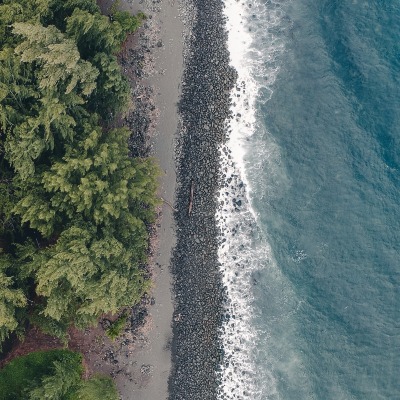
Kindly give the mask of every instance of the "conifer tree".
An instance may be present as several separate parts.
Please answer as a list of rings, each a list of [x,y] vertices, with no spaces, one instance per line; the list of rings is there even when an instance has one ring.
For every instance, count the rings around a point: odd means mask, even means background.
[[[54,232],[55,226],[61,221],[61,217],[57,213],[51,206],[50,202],[46,199],[46,195],[42,188],[38,185],[30,190],[28,190],[26,194],[21,194],[21,200],[16,204],[12,210],[14,214],[20,216],[21,222],[30,224],[28,228],[35,229],[45,238],[49,238]],[[34,179],[29,179],[30,183]]]
[[[60,360],[53,362],[49,372],[38,381],[24,382],[27,386],[23,392],[24,399],[31,400],[118,400],[119,396],[112,379],[106,376],[97,375],[87,380],[81,379],[82,370],[81,357],[77,357],[76,353],[64,354]]]
[[[117,11],[113,13],[113,18],[121,27],[124,36],[125,34],[136,31],[140,26],[142,22],[147,17],[142,13],[140,12],[135,16],[130,15],[128,12],[124,11]]]
[[[98,13],[94,14],[78,8],[74,10],[71,16],[66,19],[67,22],[66,33],[69,37],[74,39],[83,56],[87,59],[91,58],[99,52],[104,52],[110,54],[117,52],[124,37],[124,33],[119,23],[110,23],[109,18]]]
[[[49,170],[43,173],[42,183],[46,191],[51,194],[51,203],[54,208],[65,213],[68,218],[72,219],[76,214],[80,214],[87,220],[96,224],[110,225],[121,216],[122,211],[133,209],[132,205],[143,204],[144,208],[154,206],[154,195],[156,186],[155,173],[155,168],[151,168],[151,161],[134,161],[128,157],[128,150],[126,144],[129,133],[126,129],[115,129],[105,133],[98,128],[93,129],[88,125],[87,130],[91,129],[84,140],[76,143],[74,147],[68,146],[66,154],[62,161],[55,162]]]
[[[37,387],[28,392],[28,400],[57,400],[72,399],[72,397],[76,392],[81,382],[80,375],[82,371],[81,365],[77,366],[74,358],[65,356],[61,361],[54,361],[52,374],[45,376]]]
[[[74,40],[65,37],[63,33],[53,26],[45,27],[39,24],[37,25],[26,23],[15,23],[13,26],[13,33],[22,36],[25,40],[15,48],[16,54],[21,55],[21,62],[36,62],[41,66],[37,70],[37,75],[39,79],[39,87],[43,93],[51,92],[58,89],[58,90],[67,94],[75,89],[83,95],[88,96],[96,88],[96,79],[99,71],[88,62],[81,59],[79,51]]]
[[[109,377],[101,376],[96,376],[86,381],[83,381],[80,387],[77,391],[75,395],[77,400],[96,400],[100,399],[105,400],[118,400],[119,396],[115,386],[112,381]]]
[[[41,312],[44,316],[67,326],[71,323],[84,328],[95,321],[98,315],[109,312],[116,313],[119,308],[137,302],[147,288],[142,272],[138,268],[138,262],[136,253],[130,252],[117,238],[102,235],[96,239],[95,228],[74,226],[64,231],[59,238],[56,244],[40,251],[27,253],[25,268],[34,273],[37,283],[36,293],[44,299],[44,307]]]
[[[105,119],[109,118],[110,113],[113,113],[121,111],[129,104],[129,86],[126,79],[122,75],[120,72],[120,68],[114,55],[108,54],[102,52],[96,54],[93,58],[92,63],[99,71],[99,76],[97,82],[97,87],[94,94],[91,98],[90,106]]]
[[[16,316],[16,311],[26,305],[26,298],[22,290],[15,288],[15,283],[13,277],[8,274],[12,269],[12,260],[10,256],[1,253],[1,248],[0,250],[0,345],[8,336],[12,332],[17,328],[18,324]]]
[[[0,6],[0,35],[1,41],[5,46],[14,45],[17,41],[16,37],[11,34],[11,28],[13,23],[20,22],[24,22],[28,21],[34,23],[38,23],[43,18],[48,17],[51,13],[49,7],[51,0],[2,0]]]

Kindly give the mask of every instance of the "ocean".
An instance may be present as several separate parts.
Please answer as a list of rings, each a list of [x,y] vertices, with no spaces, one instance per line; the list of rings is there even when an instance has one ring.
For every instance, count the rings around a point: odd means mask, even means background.
[[[232,119],[229,123],[229,140],[221,150],[225,186],[220,195],[220,208],[217,215],[221,232],[219,255],[224,282],[227,290],[226,319],[221,333],[225,355],[220,372],[220,399],[345,400],[400,399],[400,74],[400,2],[393,0],[225,0],[231,62],[238,73],[237,87],[232,92]]]

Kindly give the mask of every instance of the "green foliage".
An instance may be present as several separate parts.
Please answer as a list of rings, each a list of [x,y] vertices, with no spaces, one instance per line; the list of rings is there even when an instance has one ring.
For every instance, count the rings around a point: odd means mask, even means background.
[[[114,340],[122,334],[126,326],[126,325],[128,318],[128,313],[124,313],[118,317],[115,321],[110,324],[106,331],[107,336],[111,339]]]
[[[119,23],[125,33],[131,33],[137,30],[140,26],[142,22],[146,17],[144,13],[140,12],[134,16],[130,15],[128,12],[119,10],[120,6],[120,0],[115,0],[110,8],[109,12],[112,16],[113,20]]]
[[[69,320],[58,321],[43,314],[44,304],[38,304],[32,312],[28,316],[30,323],[38,327],[43,333],[59,338],[65,347],[68,343],[68,339],[67,330],[70,324]]]
[[[120,25],[124,34],[135,32],[140,26],[142,22],[146,18],[145,14],[141,13],[142,12],[139,13],[135,16],[131,16],[128,12],[124,11],[116,11],[113,15],[113,19]]]
[[[93,65],[99,70],[98,85],[95,94],[91,100],[91,107],[97,112],[102,115],[107,116],[116,111],[122,111],[129,103],[129,86],[125,77],[118,73],[120,69],[115,56],[101,52],[101,53],[96,54],[92,61]]]
[[[111,19],[101,15],[95,0],[2,0],[0,6],[0,247],[6,253],[1,255],[0,278],[0,343],[27,317],[44,331],[66,340],[66,330],[72,323],[81,328],[93,324],[102,313],[113,312],[138,301],[148,286],[142,270],[146,257],[148,242],[147,225],[154,220],[158,169],[152,159],[130,159],[127,143],[130,132],[125,129],[110,129],[106,127],[110,116],[123,111],[129,102],[129,87],[119,68],[115,54],[129,33],[137,29],[144,15],[134,16],[115,10]],[[51,378],[43,381],[41,396],[45,399],[52,386]],[[24,312],[28,298],[32,305],[28,313]]]
[[[60,216],[58,219],[56,211],[52,208],[42,187],[33,179],[27,179],[23,181],[16,179],[16,187],[21,189],[21,198],[12,210],[13,213],[21,217],[21,222],[23,223],[28,222],[31,229],[35,229],[39,231],[43,237],[50,237],[54,230],[55,223],[60,223]]]
[[[112,54],[118,51],[122,42],[127,34],[123,29],[119,23],[110,23],[109,18],[98,13],[94,14],[77,8],[67,20],[66,32],[69,37],[73,38],[81,52],[82,55],[86,58],[90,58],[94,56],[99,52],[104,52],[108,54]]]
[[[60,399],[71,399],[73,394],[75,393],[80,383],[80,375],[82,374],[82,370],[81,362],[77,362],[77,357],[69,356],[64,356],[61,360],[53,362],[53,366],[51,374],[44,376],[38,386],[30,390],[26,390],[29,400]]]
[[[127,138],[125,132],[113,130],[104,135],[99,128],[91,131],[83,141],[76,143],[74,148],[68,146],[66,154],[62,161],[57,162],[52,165],[51,169],[43,174],[43,185],[47,192],[52,193],[51,202],[53,206],[62,211],[70,218],[79,213],[96,224],[109,223],[110,219],[119,218],[122,209],[127,209],[129,200],[133,195],[133,189],[129,186],[135,173],[130,159],[122,153],[127,150],[123,140]]]
[[[15,287],[15,283],[13,277],[9,275],[12,268],[13,261],[9,255],[2,254],[0,249],[0,344],[7,338],[10,333],[16,330],[18,326],[18,322],[16,317],[16,313],[18,309],[25,307],[26,303],[27,303],[26,298],[22,290]]]
[[[34,254],[26,267],[34,271],[37,283],[36,293],[43,297],[45,306],[41,312],[46,318],[62,323],[74,322],[78,326],[86,326],[93,323],[100,314],[108,312],[117,312],[120,307],[137,302],[146,288],[142,274],[136,264],[136,254],[129,250],[123,244],[113,237],[101,237],[97,238],[93,227],[81,228],[73,226],[62,233],[56,244]]]
[[[50,376],[54,374],[54,362],[69,365],[73,372],[78,372],[78,378],[82,369],[81,363],[82,359],[80,354],[66,350],[53,350],[51,351],[40,351],[31,353],[17,358],[8,363],[5,367],[0,370],[0,400],[25,400],[30,398],[26,393],[38,387],[42,379]],[[42,396],[41,400],[47,398]]]
[[[0,173],[0,237],[5,237],[8,233],[8,235],[12,235],[18,230],[19,226],[19,222],[13,215],[12,210],[14,206],[15,201],[15,197],[13,192],[12,177],[8,177],[5,173],[2,177]],[[2,246],[0,240],[0,249]]]
[[[111,6],[108,11],[109,13],[109,14],[113,15],[117,12],[121,5],[121,0],[114,0]]]
[[[89,380],[82,382],[81,386],[77,391],[75,395],[74,400],[119,400],[119,396],[115,386],[111,378],[105,376],[97,375]]]
[[[88,380],[82,380],[81,376],[83,372],[82,363],[82,355],[68,350],[52,350],[50,351],[40,351],[16,358],[6,365],[0,372],[0,400],[100,400],[118,400],[119,396],[112,380],[108,377],[97,375]]]
[[[15,48],[15,53],[20,56],[22,62],[35,63],[37,67],[37,74],[39,89],[44,93],[52,92],[56,89],[61,92],[69,93],[77,87],[79,82],[79,90],[83,95],[87,96],[95,89],[98,72],[89,62],[82,60],[75,41],[65,37],[63,33],[53,26],[45,27],[39,24],[36,25],[27,23],[15,23],[13,26],[13,33],[17,35],[22,36],[25,40]]]
[[[66,28],[66,19],[73,13],[75,9],[78,9],[86,11],[92,14],[100,13],[100,10],[95,0],[66,0],[62,1],[56,0],[52,0],[49,9],[52,14],[50,19],[45,21],[44,25],[52,24],[64,32]]]
[[[10,34],[10,28],[13,23],[18,22],[30,21],[34,23],[39,21],[42,18],[49,14],[49,4],[50,0],[21,0],[17,1],[13,0],[3,0],[0,5],[1,9],[0,16],[0,36],[5,46],[16,43],[15,37]]]

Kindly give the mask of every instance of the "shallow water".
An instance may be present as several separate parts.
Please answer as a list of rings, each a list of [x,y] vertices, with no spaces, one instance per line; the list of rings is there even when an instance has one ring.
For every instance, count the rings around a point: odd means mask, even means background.
[[[343,0],[250,1],[243,3],[226,0],[232,62],[239,72],[238,88],[233,92],[235,118],[231,122],[231,139],[227,146],[235,163],[223,158],[234,183],[244,182],[244,188],[227,188],[221,194],[221,201],[225,202],[218,215],[226,240],[219,251],[230,300],[227,305],[228,313],[236,315],[226,323],[223,339],[227,356],[220,397],[230,399],[395,399],[400,398],[400,384],[397,378],[400,367],[400,271],[399,267],[400,225],[399,153],[400,129],[399,59],[400,51],[400,7],[396,2]],[[232,202],[232,196],[242,199],[239,207]]]

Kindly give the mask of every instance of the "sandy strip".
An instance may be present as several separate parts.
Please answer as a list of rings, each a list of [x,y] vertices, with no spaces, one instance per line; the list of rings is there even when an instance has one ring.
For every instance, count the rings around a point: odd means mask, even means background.
[[[134,377],[138,377],[137,382],[133,381],[119,388],[123,399],[148,400],[163,400],[168,398],[168,381],[171,365],[171,358],[170,343],[172,339],[172,330],[173,302],[171,290],[171,280],[170,265],[172,249],[175,243],[173,212],[169,204],[174,205],[176,178],[174,155],[174,141],[178,126],[177,107],[183,62],[182,53],[182,41],[181,34],[182,30],[178,17],[178,11],[176,5],[164,0],[161,4],[162,13],[153,13],[153,23],[160,28],[159,38],[162,42],[162,47],[155,50],[157,72],[149,81],[155,88],[155,104],[161,113],[156,128],[157,134],[154,138],[154,155],[157,159],[163,172],[161,179],[161,197],[167,202],[163,203],[161,224],[158,231],[158,249],[154,271],[154,279],[155,285],[152,295],[156,302],[149,307],[150,320],[151,328],[147,334],[147,343],[135,353]],[[143,9],[144,12],[150,14],[149,10]]]
[[[153,267],[154,286],[151,294],[152,300],[148,310],[147,324],[138,339],[132,355],[119,354],[117,358],[126,358],[121,363],[129,366],[114,377],[123,400],[164,400],[168,398],[168,380],[171,368],[171,354],[170,345],[172,338],[173,299],[170,266],[172,251],[175,244],[175,234],[173,210],[176,182],[176,170],[174,158],[175,139],[178,128],[177,106],[179,99],[183,62],[183,25],[180,19],[177,2],[166,0],[143,0],[138,2],[120,1],[120,7],[135,13],[139,10],[143,11],[149,18],[139,33],[148,41],[148,46],[151,51],[147,65],[139,66],[145,70],[144,77],[138,84],[154,88],[153,100],[159,114],[154,129],[154,134],[151,138],[152,154],[157,160],[163,173],[160,179],[160,195],[165,201],[162,208]],[[110,6],[111,2],[104,1],[102,5],[103,13]]]

